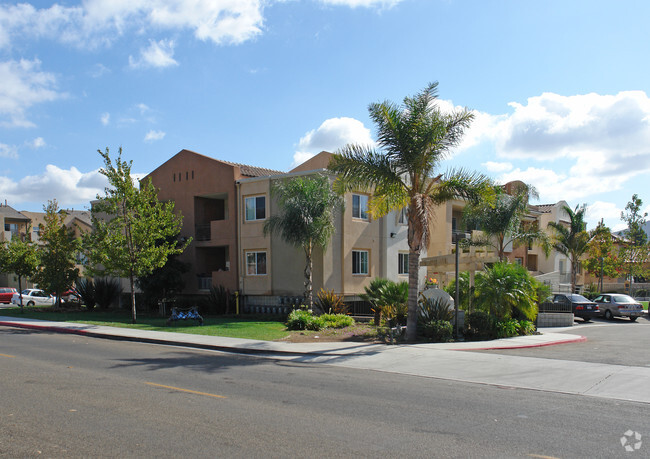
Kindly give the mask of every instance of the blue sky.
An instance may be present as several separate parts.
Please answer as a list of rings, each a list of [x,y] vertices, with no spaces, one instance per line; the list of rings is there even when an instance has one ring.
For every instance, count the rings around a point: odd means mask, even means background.
[[[502,182],[518,178],[537,187],[541,204],[565,200],[572,206],[587,203],[590,229],[602,218],[614,229],[621,228],[620,212],[636,192],[650,211],[650,130],[648,1],[326,0],[88,0],[60,2],[0,3],[0,199],[18,210],[40,210],[48,199],[56,198],[63,207],[85,209],[104,185],[97,148],[124,149],[124,157],[133,160],[133,171],[145,175],[184,148],[217,158],[285,171],[322,149],[333,151],[349,142],[371,143],[375,132],[367,114],[368,103],[386,100],[398,102],[424,88],[430,81],[438,81],[442,108],[467,107],[475,112],[476,118],[462,145],[443,163],[443,169],[465,166]]]

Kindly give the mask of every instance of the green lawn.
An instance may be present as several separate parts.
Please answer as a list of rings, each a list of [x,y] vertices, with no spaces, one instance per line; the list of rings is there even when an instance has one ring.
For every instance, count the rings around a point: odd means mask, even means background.
[[[648,306],[649,302],[647,301],[643,301],[640,303],[642,303],[644,310],[648,310]]]
[[[20,317],[61,322],[69,322],[157,331],[177,332],[203,335],[218,336],[259,340],[275,340],[284,338],[290,334],[283,322],[276,320],[270,320],[256,316],[204,316],[204,326],[196,326],[197,321],[178,321],[169,326],[165,325],[167,317],[143,313],[138,314],[137,324],[131,324],[131,311],[118,310],[68,311],[55,311],[50,308],[36,307],[25,307],[23,313],[17,308],[0,309],[0,316]]]

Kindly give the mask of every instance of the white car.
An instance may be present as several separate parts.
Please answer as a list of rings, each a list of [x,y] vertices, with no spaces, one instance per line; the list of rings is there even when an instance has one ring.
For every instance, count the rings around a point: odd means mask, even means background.
[[[43,290],[37,289],[26,289],[22,291],[22,304],[26,306],[43,305],[53,305],[55,301],[55,297],[46,294]],[[11,304],[19,305],[21,304],[20,297],[20,293],[14,293],[11,300]]]

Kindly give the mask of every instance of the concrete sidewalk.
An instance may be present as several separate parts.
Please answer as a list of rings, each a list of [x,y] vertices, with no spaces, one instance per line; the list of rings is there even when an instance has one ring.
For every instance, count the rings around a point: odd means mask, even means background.
[[[586,341],[583,336],[545,331],[540,335],[482,342],[452,343],[431,343],[408,345],[393,345],[354,343],[292,343],[259,341],[168,332],[157,332],[61,322],[51,322],[0,316],[0,325],[67,333],[96,337],[189,347],[229,352],[245,353],[302,363],[317,363],[343,367],[450,380],[455,381],[545,391],[646,403],[650,403],[650,368],[503,355],[472,351],[487,349],[523,348]]]

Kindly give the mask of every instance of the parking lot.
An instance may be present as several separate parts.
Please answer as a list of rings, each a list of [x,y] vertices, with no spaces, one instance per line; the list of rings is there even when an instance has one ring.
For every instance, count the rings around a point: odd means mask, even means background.
[[[628,318],[617,318],[611,321],[598,318],[586,323],[577,318],[573,327],[558,329],[548,328],[547,331],[575,334],[584,336],[588,340],[583,342],[524,349],[481,351],[489,353],[555,359],[570,360],[619,365],[650,367],[650,321],[646,313],[635,322],[631,322]]]

